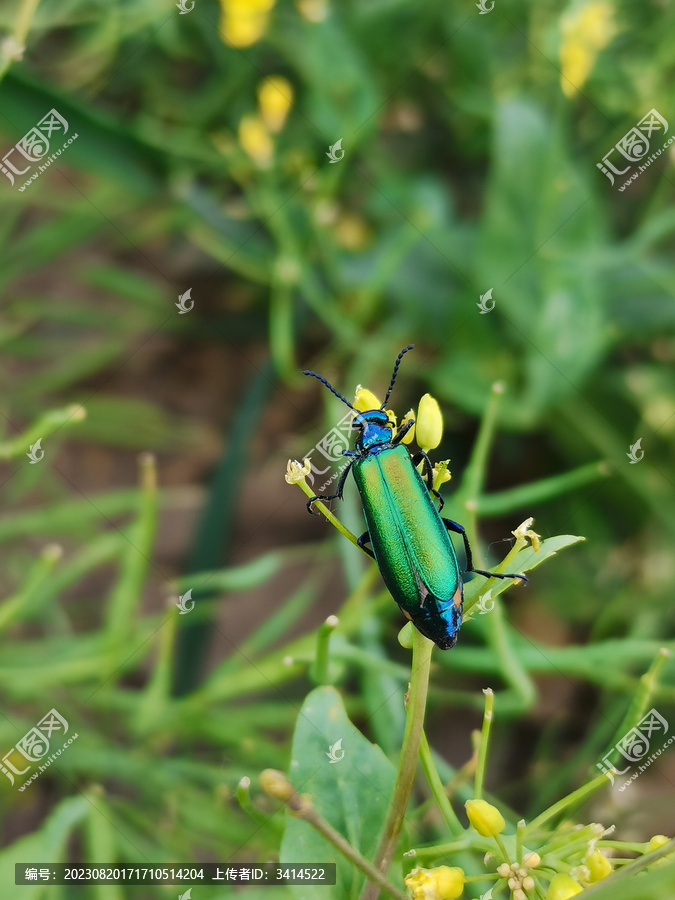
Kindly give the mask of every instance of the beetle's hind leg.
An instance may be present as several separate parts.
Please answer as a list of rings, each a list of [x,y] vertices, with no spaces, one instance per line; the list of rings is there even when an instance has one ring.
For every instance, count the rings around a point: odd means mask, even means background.
[[[366,547],[365,544],[370,542],[370,536],[368,531],[366,531],[357,539],[357,543],[360,549],[361,549],[368,555],[372,558],[375,559],[374,553],[370,547]]]
[[[354,460],[352,460],[347,466],[339,479],[336,493],[332,495],[316,495],[308,500],[306,505],[309,513],[314,515],[312,508],[313,504],[318,500],[325,501],[330,501],[336,499],[343,500],[343,491],[345,482]]]
[[[440,513],[444,505],[444,500],[438,491],[433,488],[433,470],[429,456],[425,451],[421,450],[412,457],[413,465],[417,466],[420,462],[424,462],[424,476],[426,477],[428,489],[439,501],[438,511]]]
[[[482,575],[487,578],[508,579],[506,578],[519,579],[525,583],[529,581],[525,575],[517,573],[495,573],[474,568],[471,549],[466,531],[461,524],[445,518],[441,519],[448,530],[461,535],[463,539],[467,565],[466,572],[470,572]]]

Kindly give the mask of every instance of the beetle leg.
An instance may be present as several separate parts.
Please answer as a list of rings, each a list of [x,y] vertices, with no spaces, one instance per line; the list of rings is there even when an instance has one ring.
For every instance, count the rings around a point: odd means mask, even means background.
[[[467,534],[463,526],[458,523],[442,517],[442,520],[448,530],[461,535],[463,539],[466,557],[467,567],[466,572],[470,572],[482,575],[487,578],[493,578],[504,579],[508,578],[519,579],[526,583],[528,582],[528,578],[522,574],[495,573],[474,568],[471,550]]]
[[[360,548],[373,559],[375,558],[374,553],[371,548],[365,546],[366,543],[370,543],[370,536],[368,531],[366,531],[357,539],[357,543]]]
[[[424,473],[427,480],[427,485],[430,492],[438,499],[439,503],[438,511],[441,512],[445,502],[438,491],[433,488],[433,471],[430,459],[428,455],[425,451],[421,450],[412,457],[413,465],[417,466],[420,462],[424,461]]]
[[[401,426],[392,440],[392,445],[398,444],[412,427],[416,422],[412,419]]]
[[[339,479],[336,493],[332,495],[317,495],[309,499],[306,504],[308,512],[313,515],[312,506],[317,500],[328,501],[336,499],[343,500],[343,492],[345,481],[353,463],[353,459],[347,466]]]

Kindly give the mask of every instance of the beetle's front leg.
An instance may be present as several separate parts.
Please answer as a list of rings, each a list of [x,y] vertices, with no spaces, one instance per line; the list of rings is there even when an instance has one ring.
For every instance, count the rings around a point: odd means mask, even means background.
[[[429,491],[438,499],[439,503],[438,511],[440,513],[444,505],[444,500],[438,491],[433,488],[433,468],[428,454],[425,451],[421,450],[412,457],[413,465],[417,466],[420,462],[424,462],[424,474],[426,478]]]
[[[410,419],[401,426],[398,430],[395,436],[392,441],[392,444],[395,445],[399,443],[407,433],[415,424],[415,419]]]
[[[366,531],[357,539],[357,543],[360,549],[361,549],[368,555],[375,560],[375,556],[373,550],[370,548],[365,546],[366,543],[371,543],[370,536],[368,531]]]
[[[316,495],[308,500],[306,505],[309,513],[313,515],[312,506],[317,500],[328,501],[335,499],[343,499],[343,491],[345,482],[354,460],[351,460],[341,475],[338,484],[336,493],[332,495]],[[350,451],[344,451],[344,455],[354,455],[358,456],[360,454],[354,454]]]
[[[463,539],[467,565],[466,572],[471,572],[482,575],[487,578],[493,578],[504,579],[508,578],[519,579],[526,583],[528,582],[528,578],[522,574],[493,573],[488,571],[475,569],[473,565],[472,553],[467,534],[463,526],[458,523],[448,519],[442,518],[444,524],[448,530],[461,535]]]

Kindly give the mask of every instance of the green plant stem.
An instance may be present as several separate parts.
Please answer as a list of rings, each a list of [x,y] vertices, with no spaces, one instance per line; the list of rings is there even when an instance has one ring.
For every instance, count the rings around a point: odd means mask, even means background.
[[[510,642],[506,623],[501,603],[495,603],[495,607],[488,617],[487,629],[489,641],[499,663],[500,673],[505,680],[513,689],[521,704],[520,709],[525,710],[530,709],[536,701],[536,687]]]
[[[351,533],[334,515],[321,501],[316,501],[313,505],[341,534],[358,548],[358,542],[356,536]],[[316,496],[313,490],[304,479],[296,482],[305,495],[309,498]]]
[[[472,543],[477,547],[477,512],[480,494],[484,485],[488,456],[494,436],[499,403],[504,390],[504,385],[500,382],[496,382],[492,386],[475,444],[461,484],[460,490],[467,512],[467,527]]]
[[[483,692],[485,696],[485,703],[484,714],[480,738],[474,782],[474,791],[473,795],[475,799],[481,799],[483,795],[483,788],[486,765],[489,740],[493,715],[494,699],[494,694],[491,688],[486,688]]]
[[[530,822],[527,827],[526,834],[530,835],[533,833],[545,823],[570,807],[582,802],[598,790],[609,783],[605,775],[601,774],[551,806]]]
[[[638,689],[635,694],[623,721],[617,730],[611,742],[612,747],[641,719],[646,712],[658,683],[658,675],[662,666],[671,655],[669,648],[661,647],[647,671],[640,677]]]
[[[435,765],[429,744],[424,731],[422,731],[420,749],[420,757],[426,776],[439,809],[450,832],[458,837],[464,833],[462,825],[451,804]]]
[[[467,836],[464,840],[460,840],[425,848],[416,848],[404,854],[405,857],[413,857],[420,860],[431,860],[447,856],[453,856],[469,848],[475,848],[475,841]],[[486,842],[485,848],[481,848],[487,853],[488,847]]]
[[[33,17],[40,0],[23,0],[19,6],[14,16],[15,25],[12,37],[18,49],[23,53]],[[0,79],[1,81],[13,61],[10,56],[4,60],[0,61]]]
[[[421,742],[428,688],[431,657],[434,644],[414,628],[412,655],[411,676],[405,729],[394,790],[381,842],[375,858],[375,867],[385,875],[396,849],[414,779]],[[370,883],[364,889],[360,900],[376,900],[377,888]]]
[[[318,685],[329,684],[329,650],[330,638],[338,623],[338,619],[334,616],[330,616],[319,628],[317,633],[315,658],[310,669],[310,676],[313,682]]]
[[[384,874],[375,867],[366,859],[310,805],[306,803],[301,811],[294,813],[297,817],[302,819],[313,827],[356,867],[365,874],[369,882],[367,887],[373,887],[377,894],[378,888],[397,900],[409,900],[409,897],[388,881]]]
[[[520,866],[522,865],[523,853],[523,845],[526,827],[526,823],[524,819],[522,819],[517,822],[516,829],[516,860]]]

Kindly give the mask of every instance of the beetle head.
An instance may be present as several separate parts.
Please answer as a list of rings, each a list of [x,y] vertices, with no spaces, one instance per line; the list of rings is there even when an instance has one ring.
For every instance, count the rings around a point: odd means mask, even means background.
[[[368,451],[374,447],[390,442],[392,437],[392,426],[385,411],[377,409],[357,413],[352,423],[352,428],[359,431],[355,444],[356,450],[360,452]]]

